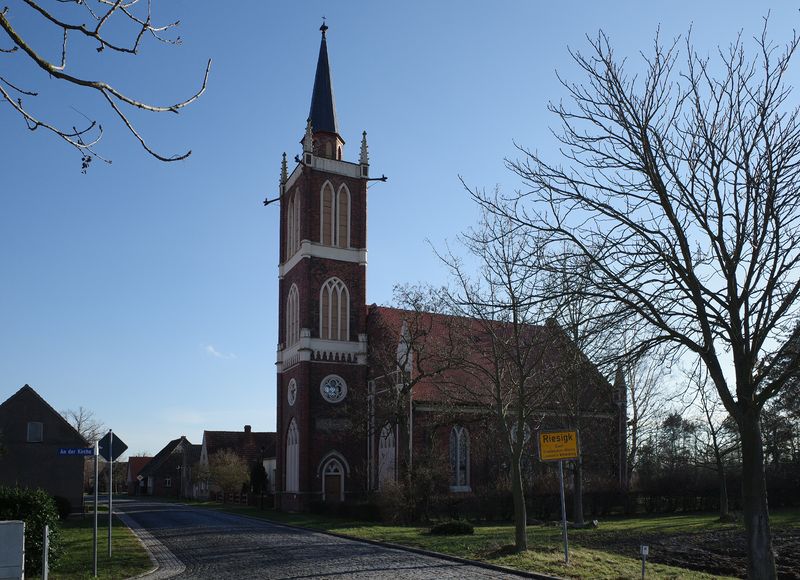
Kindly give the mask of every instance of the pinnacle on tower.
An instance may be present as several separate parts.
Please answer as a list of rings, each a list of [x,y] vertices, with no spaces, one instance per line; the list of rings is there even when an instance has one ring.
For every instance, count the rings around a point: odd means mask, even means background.
[[[362,136],[360,155],[359,163],[363,165],[368,165],[369,163],[368,156],[367,135],[366,131],[363,131]]]
[[[280,181],[280,185],[282,189],[288,180],[288,176],[287,157],[285,151],[282,156],[281,168]]]
[[[313,153],[313,132],[312,121],[310,117],[307,119],[307,123],[304,137],[302,142],[303,144],[303,149],[304,153]]]

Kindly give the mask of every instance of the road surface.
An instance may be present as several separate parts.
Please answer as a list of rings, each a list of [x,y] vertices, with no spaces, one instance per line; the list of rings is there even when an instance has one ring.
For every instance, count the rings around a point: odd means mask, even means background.
[[[144,578],[148,580],[179,579],[295,579],[328,578],[340,580],[351,579],[435,579],[440,580],[506,578],[516,577],[511,573],[405,551],[288,527],[268,522],[185,505],[137,500],[115,502],[115,509],[143,540],[159,563],[159,569]]]

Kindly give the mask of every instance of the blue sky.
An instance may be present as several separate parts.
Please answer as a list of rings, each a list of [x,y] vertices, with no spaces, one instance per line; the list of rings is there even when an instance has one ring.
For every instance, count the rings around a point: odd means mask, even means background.
[[[322,16],[327,16],[329,48],[338,112],[348,160],[357,158],[361,131],[368,131],[372,175],[386,174],[390,181],[370,187],[368,234],[368,302],[390,303],[395,282],[445,282],[445,274],[426,240],[438,248],[474,222],[477,215],[458,180],[460,174],[469,185],[510,190],[521,186],[503,166],[503,158],[515,156],[514,142],[555,155],[546,104],[564,96],[554,71],[571,80],[582,80],[567,51],[587,47],[585,36],[605,30],[619,54],[637,64],[639,50],[648,51],[657,27],[666,38],[685,33],[691,24],[698,49],[711,53],[742,29],[747,37],[758,33],[769,6],[751,2],[402,2],[240,2],[228,4],[180,1],[154,2],[154,18],[162,23],[180,17],[182,46],[168,47],[146,40],[138,57],[120,57],[71,38],[67,70],[103,78],[137,98],[158,104],[177,102],[198,88],[207,57],[215,59],[206,95],[179,115],[131,114],[148,143],[166,155],[193,149],[189,160],[166,165],[148,157],[97,96],[68,88],[29,66],[22,54],[0,55],[0,75],[42,94],[26,101],[33,111],[73,125],[87,116],[99,119],[106,131],[100,150],[113,164],[95,161],[84,176],[76,152],[44,131],[29,132],[5,102],[0,109],[0,401],[28,382],[57,409],[88,407],[130,445],[131,452],[156,452],[170,439],[183,435],[199,444],[204,429],[275,429],[275,347],[277,340],[278,209],[260,202],[276,194],[281,153],[298,154],[309,106]],[[9,18],[53,61],[60,57],[60,36],[38,24],[23,3],[12,2]],[[771,7],[770,35],[777,43],[786,40],[800,20],[796,5],[787,3]]]

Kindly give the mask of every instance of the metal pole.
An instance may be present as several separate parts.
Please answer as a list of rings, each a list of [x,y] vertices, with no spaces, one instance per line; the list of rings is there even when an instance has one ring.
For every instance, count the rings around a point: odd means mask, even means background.
[[[112,523],[113,495],[113,435],[111,428],[109,431],[109,474],[108,505],[108,557],[110,558],[112,554]]]
[[[94,506],[93,529],[93,576],[97,578],[97,558],[98,522],[99,478],[98,474],[99,468],[99,444],[96,440],[94,448]]]
[[[563,461],[559,461],[560,492],[561,508],[562,515],[563,537],[564,550],[565,564],[569,564],[568,542],[567,527],[565,504],[564,480],[563,473]]]
[[[45,525],[44,529],[43,538],[42,566],[42,580],[48,580],[49,568],[49,525]]]

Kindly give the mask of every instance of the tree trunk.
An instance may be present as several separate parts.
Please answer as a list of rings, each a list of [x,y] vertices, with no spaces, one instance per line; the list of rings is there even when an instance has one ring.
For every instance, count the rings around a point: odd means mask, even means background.
[[[574,462],[573,481],[573,520],[575,525],[580,526],[584,525],[584,520],[582,496],[582,461],[580,457]]]
[[[512,471],[511,475],[512,483],[512,490],[514,509],[515,537],[515,551],[520,552],[528,550],[527,539],[527,517],[521,468],[521,459],[518,457],[512,460]]]
[[[719,506],[720,520],[723,520],[727,518],[729,514],[729,507],[728,500],[726,476],[724,464],[721,457],[717,457],[717,471],[719,480],[720,508]]]
[[[775,556],[772,548],[764,465],[764,458],[758,409],[749,408],[744,411],[739,421],[742,449],[742,495],[744,518],[748,549],[748,579],[768,580],[776,578]]]

